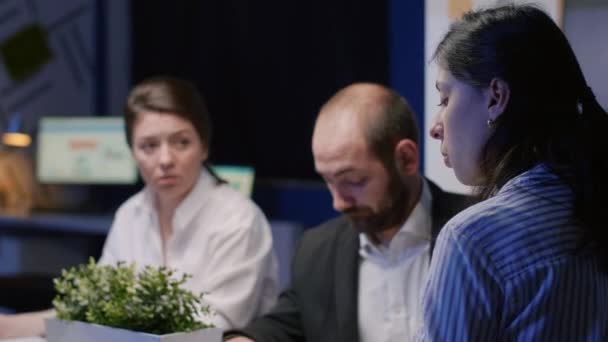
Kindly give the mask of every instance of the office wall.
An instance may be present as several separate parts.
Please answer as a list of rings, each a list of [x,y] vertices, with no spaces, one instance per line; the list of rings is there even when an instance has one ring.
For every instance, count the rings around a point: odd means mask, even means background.
[[[416,115],[417,123],[420,130],[424,132],[424,104],[425,90],[424,86],[425,68],[425,38],[424,34],[425,22],[425,5],[424,0],[407,1],[399,0],[389,0],[389,44],[390,86],[402,95],[409,103]],[[419,167],[423,170],[425,141],[421,139],[419,146],[420,155],[422,159]]]
[[[217,163],[252,164],[260,178],[301,179],[319,179],[314,170],[310,145],[314,120],[321,105],[340,88],[357,81],[368,81],[386,84],[388,80],[387,15],[386,0],[310,0],[306,1],[280,0],[250,2],[237,0],[213,0],[185,2],[161,3],[144,1],[133,1],[133,75],[135,81],[159,73],[168,73],[193,80],[205,94],[210,109],[215,131],[212,143],[211,159]]]
[[[41,0],[19,1],[0,1],[0,124],[0,131],[4,130],[7,119],[16,113],[20,113],[23,120],[21,130],[28,133],[34,132],[38,117],[46,115],[90,115],[93,111],[93,100],[95,88],[94,70],[96,62],[94,52],[94,25],[95,11],[94,0],[66,0],[59,2],[52,2]]]
[[[566,5],[564,24],[564,30],[578,58],[586,78],[589,85],[593,89],[600,104],[606,109],[608,109],[608,39],[606,36],[608,33],[608,1],[604,0],[567,0]]]
[[[105,97],[102,98],[105,108],[104,114],[122,116],[124,102],[129,90],[131,82],[131,22],[130,1],[120,0],[95,0],[99,3],[103,4],[101,7],[105,14],[105,31],[103,37],[103,42],[98,42],[104,44],[105,70],[105,82],[99,85],[104,87],[104,93]]]
[[[129,1],[119,0],[64,0],[50,3],[45,0],[27,1],[4,1],[0,5],[0,11],[17,11],[21,14],[16,19],[0,23],[0,39],[27,24],[37,23],[50,29],[48,41],[51,48],[56,49],[54,61],[44,64],[40,72],[33,74],[25,85],[9,81],[4,65],[0,65],[0,92],[12,92],[0,104],[0,123],[5,123],[7,110],[11,108],[11,99],[35,97],[36,102],[18,108],[23,111],[27,131],[34,131],[38,116],[45,114],[78,115],[121,115],[122,104],[128,91],[130,79],[130,34]],[[89,246],[81,240],[72,238],[49,240],[43,237],[30,236],[26,239],[0,236],[0,274],[20,272],[31,272],[52,273],[82,258],[88,251]],[[75,203],[85,198],[86,189],[70,188]],[[76,65],[71,65],[67,58],[69,51],[78,52]],[[79,47],[79,38],[86,40],[86,46]],[[80,86],[76,74],[81,76]],[[102,194],[109,195],[107,188]]]

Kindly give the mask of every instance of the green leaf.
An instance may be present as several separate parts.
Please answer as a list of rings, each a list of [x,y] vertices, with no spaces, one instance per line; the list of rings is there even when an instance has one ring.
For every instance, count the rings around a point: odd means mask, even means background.
[[[114,267],[107,265],[99,266],[95,262],[91,257],[89,263],[63,270],[60,277],[53,280],[57,294],[53,301],[58,319],[73,320],[162,335],[175,332],[184,332],[211,327],[211,325],[197,320],[201,316],[207,316],[211,314],[210,308],[202,304],[203,293],[196,295],[181,286],[192,276],[185,274],[178,278],[174,276],[176,272],[165,267],[155,267],[146,266],[138,273],[135,264],[120,262]]]

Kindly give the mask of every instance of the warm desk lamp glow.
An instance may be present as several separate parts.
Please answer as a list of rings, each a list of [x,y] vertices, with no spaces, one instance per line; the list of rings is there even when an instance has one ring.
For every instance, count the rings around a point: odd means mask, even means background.
[[[13,132],[15,133],[4,133],[2,136],[2,142],[4,145],[18,147],[26,147],[30,145],[31,143],[31,138],[28,134]]]
[[[22,122],[20,113],[14,113],[10,118],[5,132],[1,135],[0,158],[0,213],[5,214],[21,216],[27,215],[30,211],[34,203],[34,197],[37,190],[31,160],[27,157],[27,148],[31,143],[31,137],[22,130]]]
[[[28,134],[20,132],[21,124],[21,113],[15,113],[10,119],[6,132],[2,134],[2,144],[7,146],[18,147],[28,147],[31,143],[31,138]]]

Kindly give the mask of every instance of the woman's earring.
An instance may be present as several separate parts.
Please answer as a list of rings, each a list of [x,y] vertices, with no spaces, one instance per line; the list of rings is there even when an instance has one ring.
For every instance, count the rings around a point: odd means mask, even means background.
[[[487,123],[488,128],[493,129],[494,127],[495,121],[492,119],[488,119],[486,123]]]

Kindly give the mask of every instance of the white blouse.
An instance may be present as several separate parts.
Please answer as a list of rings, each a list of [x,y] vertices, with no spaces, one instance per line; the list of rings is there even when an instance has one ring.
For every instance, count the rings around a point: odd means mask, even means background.
[[[192,190],[177,208],[173,220],[173,232],[167,244],[167,265],[164,264],[159,222],[151,192],[147,187],[127,200],[118,210],[104,247],[99,264],[115,264],[119,261],[134,262],[140,267],[145,265],[164,266],[193,275],[184,286],[197,294],[205,291],[204,304],[210,305],[215,314],[202,319],[224,329],[243,327],[252,319],[268,311],[275,303],[278,292],[278,264],[272,246],[272,237],[269,224],[261,210],[250,200],[226,184],[216,184],[215,179],[204,169]]]

